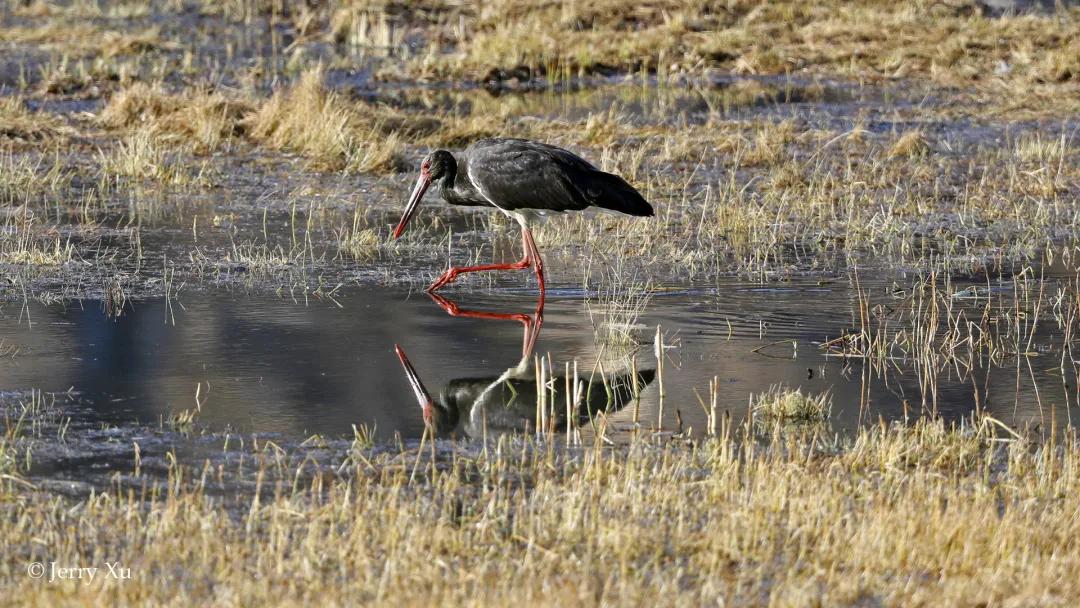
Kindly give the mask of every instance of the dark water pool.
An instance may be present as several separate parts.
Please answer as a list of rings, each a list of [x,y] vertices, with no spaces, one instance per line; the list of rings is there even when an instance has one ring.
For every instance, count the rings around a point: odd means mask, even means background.
[[[352,425],[365,425],[380,437],[418,438],[424,429],[422,413],[393,347],[400,344],[433,398],[467,380],[482,387],[504,381],[522,359],[524,324],[514,319],[453,317],[430,296],[387,288],[355,286],[338,291],[334,300],[297,299],[216,291],[191,291],[177,298],[129,302],[120,316],[108,316],[99,301],[59,305],[9,304],[0,309],[0,337],[11,355],[0,361],[0,391],[71,392],[80,417],[111,425],[157,424],[182,411],[200,407],[198,423],[211,431],[278,434],[298,441],[315,433],[330,438],[352,437]],[[750,396],[779,384],[813,393],[830,392],[833,404],[829,425],[838,433],[881,418],[896,419],[935,407],[943,417],[968,416],[978,404],[1003,421],[1018,424],[1070,420],[1076,403],[1071,368],[1063,373],[1059,355],[1049,352],[1058,335],[1051,321],[1035,333],[1034,345],[1047,353],[972,366],[943,365],[930,382],[905,361],[893,361],[885,374],[860,360],[828,355],[819,345],[856,325],[854,287],[846,280],[805,279],[766,285],[732,280],[710,287],[658,289],[638,317],[604,314],[611,306],[583,290],[550,289],[533,355],[512,376],[519,387],[534,383],[535,356],[549,358],[557,376],[576,361],[580,377],[615,377],[635,368],[646,373],[657,369],[655,338],[657,325],[664,337],[664,429],[700,433],[705,427],[710,379],[718,378],[718,408],[738,420],[745,415]],[[526,290],[497,289],[484,291],[450,290],[445,296],[463,310],[535,315],[536,295]],[[660,408],[660,380],[651,378],[640,388],[640,403],[609,412],[612,423],[629,425],[635,413],[646,427],[657,427]],[[636,347],[620,337],[629,333],[639,342]]]

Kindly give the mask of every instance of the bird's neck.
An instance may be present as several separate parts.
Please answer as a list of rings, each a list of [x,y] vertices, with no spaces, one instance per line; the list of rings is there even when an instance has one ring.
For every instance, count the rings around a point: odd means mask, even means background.
[[[437,432],[443,434],[451,432],[455,430],[460,419],[462,405],[461,401],[465,400],[468,396],[462,394],[453,381],[440,392],[439,397],[432,401],[434,408],[434,425]]]
[[[439,185],[440,193],[443,199],[447,202],[453,204],[457,194],[454,191],[454,176],[448,175],[443,177]]]
[[[458,170],[462,167],[455,165],[451,165],[442,179],[440,183],[440,194],[445,201],[450,204],[463,205],[476,204],[476,200],[479,195],[474,189],[467,178],[457,179],[460,176],[467,175],[466,171]]]
[[[433,403],[434,407],[434,426],[437,433],[447,433],[452,431],[457,427],[460,415],[456,404],[445,404],[441,400],[437,400]]]

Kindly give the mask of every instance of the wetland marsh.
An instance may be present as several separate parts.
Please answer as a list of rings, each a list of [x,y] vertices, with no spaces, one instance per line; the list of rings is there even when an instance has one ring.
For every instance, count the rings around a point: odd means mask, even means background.
[[[976,2],[820,5],[742,2],[383,2],[33,2],[0,3],[0,516],[2,601],[13,605],[407,603],[838,605],[1071,605],[1079,598],[1080,363],[1074,354],[1080,320],[1080,10],[1069,3],[1013,10]],[[402,240],[389,238],[423,157],[434,148],[458,149],[487,136],[525,137],[564,146],[630,181],[657,209],[652,219],[591,212],[557,215],[535,229],[549,281],[542,314],[530,272],[470,274],[432,298],[422,290],[448,266],[518,259],[518,229],[500,214],[427,200]],[[47,581],[28,576],[28,563],[99,567],[107,560],[131,569],[131,580]],[[446,424],[428,425],[395,347],[405,352]]]

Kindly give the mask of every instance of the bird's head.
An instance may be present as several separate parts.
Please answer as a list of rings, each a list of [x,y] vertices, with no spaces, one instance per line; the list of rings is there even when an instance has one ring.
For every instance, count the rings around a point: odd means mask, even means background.
[[[453,427],[457,421],[456,410],[450,413],[442,403],[437,403],[428,392],[415,369],[403,350],[399,345],[395,345],[395,351],[403,368],[420,407],[425,425],[434,432],[440,432]]]
[[[436,150],[425,157],[421,165],[420,175],[415,185],[405,210],[393,233],[393,239],[399,238],[408,223],[416,213],[420,202],[432,182],[453,174],[456,170],[456,162],[451,153],[445,150]]]

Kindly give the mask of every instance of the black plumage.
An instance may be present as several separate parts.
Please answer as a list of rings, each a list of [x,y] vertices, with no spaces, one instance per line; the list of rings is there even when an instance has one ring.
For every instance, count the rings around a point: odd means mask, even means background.
[[[522,432],[536,426],[537,383],[531,363],[532,346],[527,349],[519,363],[498,376],[454,379],[448,382],[435,399],[427,391],[416,370],[399,345],[394,347],[421,408],[425,422],[435,433],[446,434],[460,430],[471,437],[479,437],[486,433]],[[542,397],[560,405],[552,410],[551,429],[564,429],[570,421],[562,404],[566,402],[565,387],[572,382],[579,383],[571,391],[582,398],[570,413],[575,424],[582,424],[600,412],[613,413],[632,403],[655,378],[656,370],[646,369],[636,371],[636,381],[633,373],[613,373],[601,378],[585,377],[572,379],[561,376],[551,378],[551,391]]]
[[[489,270],[535,268],[542,294],[544,287],[542,262],[528,225],[538,215],[597,207],[636,216],[653,216],[653,208],[636,189],[620,177],[603,171],[574,153],[552,145],[522,139],[506,138],[487,138],[475,142],[457,157],[445,150],[435,150],[421,164],[421,173],[402,217],[394,231],[394,238],[398,238],[415,213],[419,204],[430,185],[436,183],[443,199],[449,204],[470,206],[483,205],[495,206],[521,224],[525,257],[517,263],[451,268],[432,284],[428,291],[433,291],[454,280],[462,273]]]
[[[480,199],[508,211],[526,209],[558,212],[584,209],[595,206],[636,216],[653,216],[653,208],[638,191],[620,177],[603,171],[570,151],[546,144],[520,139],[499,138],[480,140],[468,148],[461,157],[455,190],[463,184],[471,193],[479,189]]]
[[[448,382],[433,401],[435,429],[442,434],[460,427],[470,436],[481,436],[484,424],[492,432],[523,432],[535,425],[537,394],[536,378],[531,376],[513,376],[504,374],[498,377],[454,379]],[[639,370],[636,386],[631,373],[611,374],[603,378],[581,379],[583,400],[574,408],[575,424],[582,424],[600,412],[613,413],[632,403],[636,395],[633,389],[643,390],[655,379],[655,370]],[[561,405],[553,410],[552,429],[563,430],[567,425],[564,391],[568,378],[558,376],[551,379],[551,392],[544,396]]]

